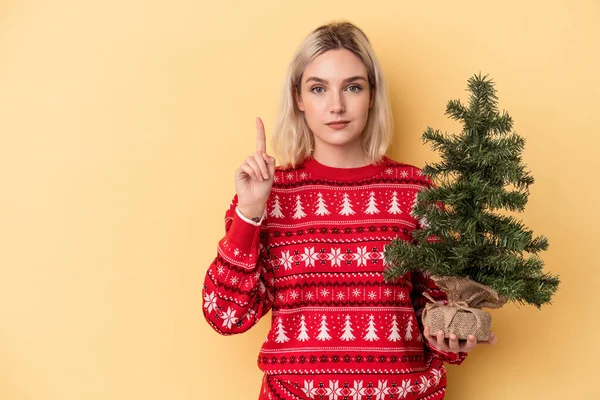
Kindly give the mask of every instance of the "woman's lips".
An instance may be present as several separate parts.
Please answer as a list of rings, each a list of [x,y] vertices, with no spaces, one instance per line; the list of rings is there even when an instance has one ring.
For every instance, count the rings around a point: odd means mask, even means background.
[[[344,122],[342,123],[332,123],[328,124],[328,126],[335,130],[340,130],[345,128],[349,123],[350,122]]]

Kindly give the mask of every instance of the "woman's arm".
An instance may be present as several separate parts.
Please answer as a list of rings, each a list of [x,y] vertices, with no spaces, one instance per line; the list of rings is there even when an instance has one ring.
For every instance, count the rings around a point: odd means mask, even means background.
[[[237,195],[235,195],[225,215],[225,236],[218,242],[217,255],[211,264],[206,274],[202,291],[204,316],[211,326],[219,333],[225,335],[235,334],[244,332],[251,328],[258,320],[271,309],[273,298],[273,286],[274,280],[267,250],[266,239],[261,237],[262,219],[256,222],[243,215],[237,208]]]
[[[427,292],[433,299],[442,304],[448,304],[447,296],[435,283],[431,278],[418,271],[410,271],[413,286],[411,296],[415,310],[420,331],[422,333],[424,345],[434,354],[447,363],[460,365],[464,360],[468,353],[464,352],[460,352],[456,353],[443,351],[435,347],[427,340],[423,334],[423,325],[421,317],[422,312],[429,300],[421,293]]]
[[[463,352],[447,352],[437,348],[425,338],[423,325],[421,316],[422,312],[429,300],[423,294],[424,291],[437,302],[446,305],[448,301],[446,293],[441,290],[430,277],[419,271],[410,271],[411,279],[413,286],[411,296],[415,310],[420,331],[423,337],[424,345],[434,354],[447,363],[454,364],[461,364],[469,353]],[[431,187],[435,188],[438,186],[427,176],[421,174],[425,183],[424,187],[430,188]],[[416,220],[416,229],[423,229],[422,221]],[[429,242],[440,240],[432,234],[428,239]],[[436,205],[443,210],[445,210],[445,206],[442,202]]]

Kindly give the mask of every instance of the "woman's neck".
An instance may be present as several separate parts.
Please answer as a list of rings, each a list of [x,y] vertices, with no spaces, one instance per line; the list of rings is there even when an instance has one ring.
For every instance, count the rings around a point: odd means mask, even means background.
[[[354,149],[350,149],[343,147],[337,147],[331,146],[326,149],[324,149],[317,146],[313,152],[312,157],[321,164],[332,167],[343,168],[353,168],[360,167],[371,164],[371,161],[364,152],[361,147],[355,147]]]

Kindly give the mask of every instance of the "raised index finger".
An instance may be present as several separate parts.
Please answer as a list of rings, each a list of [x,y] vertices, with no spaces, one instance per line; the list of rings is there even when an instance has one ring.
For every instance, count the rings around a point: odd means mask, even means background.
[[[259,154],[267,153],[266,152],[266,137],[265,132],[264,125],[260,117],[256,117],[257,134],[256,149]]]

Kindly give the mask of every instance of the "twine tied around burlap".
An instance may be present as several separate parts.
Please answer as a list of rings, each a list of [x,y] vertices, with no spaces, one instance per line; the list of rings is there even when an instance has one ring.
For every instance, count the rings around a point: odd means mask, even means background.
[[[460,339],[467,339],[468,335],[475,335],[478,341],[488,341],[491,328],[491,315],[480,309],[484,307],[491,308],[501,308],[508,300],[489,287],[474,281],[467,277],[447,276],[431,276],[431,278],[441,290],[446,293],[448,300],[448,305],[437,303],[427,292],[422,293],[432,303],[427,303],[422,313],[422,321],[425,326],[430,326],[430,332],[434,334],[441,330],[445,333],[445,338],[449,338],[452,333]]]

